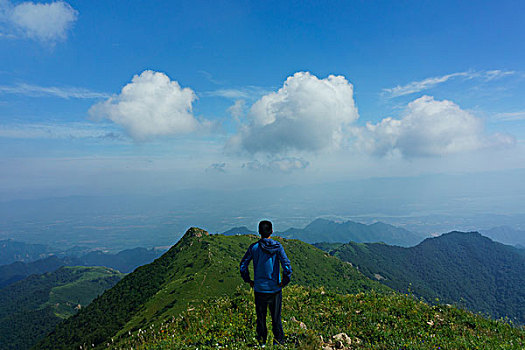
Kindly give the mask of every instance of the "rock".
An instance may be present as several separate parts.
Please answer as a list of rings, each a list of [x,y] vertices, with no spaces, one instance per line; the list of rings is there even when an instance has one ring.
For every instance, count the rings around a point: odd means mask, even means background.
[[[321,349],[324,350],[348,350],[352,349],[350,345],[351,345],[352,341],[350,337],[345,333],[340,333],[333,336],[332,335],[331,341],[325,343],[321,336]],[[356,341],[357,344],[360,341]]]
[[[379,281],[382,280],[386,280],[384,279],[386,278],[381,275],[377,273],[375,275],[374,273],[374,278]]]
[[[345,333],[341,333],[337,334],[332,337],[336,343],[339,342],[343,345],[345,344],[347,345],[351,345],[352,341],[350,337]]]
[[[291,321],[298,323],[299,323],[299,327],[302,329],[306,330],[307,328],[307,327],[303,322],[299,321],[293,316],[292,315]]]
[[[202,229],[195,227],[190,227],[192,228],[188,229],[184,236],[187,237],[196,237],[209,236],[209,233],[206,231]]]

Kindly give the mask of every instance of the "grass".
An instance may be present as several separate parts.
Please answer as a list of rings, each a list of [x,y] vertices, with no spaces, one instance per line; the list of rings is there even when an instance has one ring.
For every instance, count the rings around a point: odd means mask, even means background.
[[[278,349],[320,349],[323,344],[328,344],[334,335],[343,332],[350,337],[353,349],[523,349],[525,345],[525,328],[512,326],[502,321],[496,321],[450,306],[437,305],[431,306],[409,295],[394,293],[378,293],[374,291],[343,295],[317,288],[292,286],[283,290],[283,325],[287,339],[287,345]],[[124,348],[161,350],[167,349],[246,349],[255,347],[255,316],[252,292],[241,286],[232,296],[209,299],[198,305],[191,306],[179,315],[158,325],[132,332],[118,342],[105,345],[114,349]],[[271,344],[272,338],[270,331],[268,343]]]
[[[57,317],[64,319],[73,316],[78,310],[78,305],[85,306],[89,304],[95,297],[103,293],[106,289],[110,288],[125,275],[115,270],[104,267],[90,267],[77,266],[73,267],[62,267],[65,273],[69,273],[77,277],[69,283],[53,287],[49,293],[49,299],[41,308],[51,307]]]

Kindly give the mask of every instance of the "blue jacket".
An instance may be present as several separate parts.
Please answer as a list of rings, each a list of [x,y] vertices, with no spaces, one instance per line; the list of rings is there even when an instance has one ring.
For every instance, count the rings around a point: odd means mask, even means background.
[[[261,238],[259,241],[251,245],[242,259],[240,265],[240,272],[242,277],[245,282],[251,282],[248,266],[253,258],[254,268],[254,291],[262,293],[274,293],[278,292],[286,285],[290,282],[292,271],[291,265],[281,244],[274,240],[267,238]],[[279,262],[283,269],[283,277],[281,282],[279,267]]]

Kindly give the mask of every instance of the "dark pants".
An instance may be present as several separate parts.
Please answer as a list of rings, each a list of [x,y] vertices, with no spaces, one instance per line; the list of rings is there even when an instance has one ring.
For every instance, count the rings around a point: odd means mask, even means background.
[[[257,317],[256,326],[257,338],[259,342],[265,343],[267,338],[266,316],[268,307],[269,308],[272,321],[272,330],[276,341],[280,343],[284,343],[284,334],[281,319],[282,297],[282,291],[275,293],[264,293],[254,292],[255,296],[256,313]]]

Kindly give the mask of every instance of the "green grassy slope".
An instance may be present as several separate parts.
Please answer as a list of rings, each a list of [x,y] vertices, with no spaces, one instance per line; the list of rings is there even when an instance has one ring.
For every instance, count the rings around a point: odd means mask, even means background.
[[[243,282],[239,275],[238,268],[240,260],[251,243],[257,241],[257,236],[237,236],[209,235],[203,230],[191,228],[177,244],[161,257],[150,264],[139,268],[127,276],[113,288],[107,291],[86,308],[60,325],[43,341],[36,348],[57,348],[57,344],[61,344],[62,348],[77,348],[83,344],[103,344],[113,337],[118,337],[148,327],[152,324],[159,324],[178,315],[192,305],[200,304],[205,298],[231,295]],[[363,276],[350,265],[314,247],[300,241],[280,239],[292,263],[293,271],[292,283],[307,286],[323,286],[329,290],[350,293],[374,289],[385,292],[388,288]]]
[[[313,245],[318,248],[326,252],[330,252],[343,245],[343,243],[334,243],[324,242],[320,242],[318,243],[314,243]]]
[[[88,305],[93,299],[118,282],[122,276],[119,272],[102,267],[63,267],[54,272],[41,275],[34,275],[0,290],[0,349],[26,349],[30,347],[40,338],[44,336],[54,328],[60,321],[78,312],[78,306],[82,307]]]
[[[338,349],[333,338],[335,334],[345,333],[352,344],[347,343],[345,349],[448,349],[452,350],[469,349],[523,349],[525,345],[525,329],[513,327],[502,322],[490,320],[463,310],[448,306],[431,306],[418,300],[411,296],[394,293],[365,292],[352,295],[342,295],[320,289],[292,286],[283,290],[283,325],[287,340],[287,349],[320,349],[327,345],[329,349]],[[135,332],[117,342],[109,341],[106,347],[114,349],[220,349],[249,349],[255,346],[255,316],[252,292],[240,288],[234,295],[226,297],[214,298],[204,303],[187,309],[180,315],[158,325]],[[273,341],[270,333],[268,343]]]
[[[383,283],[398,291],[405,293],[409,291],[429,301],[439,298],[442,302],[459,304],[471,310],[484,312],[495,317],[508,317],[521,324],[525,324],[525,257],[515,248],[491,241],[477,233],[467,233],[453,232],[436,238],[428,239],[413,248],[405,248],[390,246],[383,244],[363,244],[351,242],[331,251],[334,255],[359,267],[360,271],[371,278],[377,278]]]

